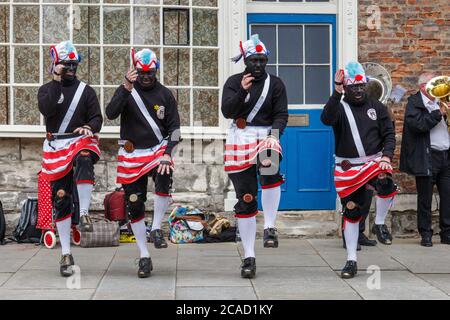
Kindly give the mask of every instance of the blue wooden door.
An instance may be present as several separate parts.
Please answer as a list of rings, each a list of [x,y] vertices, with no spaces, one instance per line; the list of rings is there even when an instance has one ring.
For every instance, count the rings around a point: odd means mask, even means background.
[[[332,91],[332,81],[336,66],[336,15],[271,14],[248,14],[248,34],[259,34],[261,39],[271,51],[267,72],[278,76],[283,80],[287,88],[290,118],[289,125],[281,139],[284,157],[281,167],[282,172],[285,176],[286,182],[282,188],[282,195],[280,210],[334,210],[336,205],[336,194],[333,181],[333,155],[334,143],[332,129],[323,125],[320,120],[322,109]]]

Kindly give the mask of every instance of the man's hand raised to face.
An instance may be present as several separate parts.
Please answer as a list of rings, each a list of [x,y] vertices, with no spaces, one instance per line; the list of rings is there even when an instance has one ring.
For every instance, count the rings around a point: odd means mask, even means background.
[[[242,79],[241,84],[242,88],[247,91],[251,88],[253,83],[252,82],[255,78],[250,74],[245,74]]]

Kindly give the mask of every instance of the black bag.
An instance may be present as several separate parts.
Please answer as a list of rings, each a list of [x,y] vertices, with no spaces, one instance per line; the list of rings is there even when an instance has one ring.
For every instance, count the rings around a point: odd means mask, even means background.
[[[5,244],[5,240],[6,224],[4,213],[1,201],[0,202],[0,245],[1,245]]]
[[[20,243],[40,243],[42,234],[42,230],[36,228],[38,218],[37,213],[38,212],[37,207],[38,200],[34,198],[30,198],[25,201],[22,207],[21,211],[20,220],[13,233],[14,240]]]
[[[236,242],[236,236],[237,228],[235,227],[231,227],[224,230],[216,236],[212,236],[207,233],[205,235],[203,241],[200,242],[202,243],[219,243],[232,242]]]

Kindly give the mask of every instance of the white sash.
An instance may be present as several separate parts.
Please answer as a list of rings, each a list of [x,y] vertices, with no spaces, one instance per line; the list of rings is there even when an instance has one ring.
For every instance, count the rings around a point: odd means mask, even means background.
[[[59,134],[64,134],[67,129],[72,118],[77,108],[82,95],[86,86],[85,82],[80,82],[76,92],[67,112],[60,127],[58,131]]]
[[[364,148],[363,145],[359,132],[354,116],[350,107],[343,99],[341,102],[343,106],[350,126],[355,145],[356,145],[357,150],[360,157],[365,157],[367,156]]]
[[[159,141],[161,143],[164,139],[160,130],[158,126],[148,111],[142,99],[138,93],[134,88],[132,91],[132,95],[141,112],[151,127]]]
[[[251,123],[254,119],[264,103],[267,97],[270,86],[271,78],[269,74],[267,74],[267,76],[262,93],[253,109],[249,115],[247,119],[247,123]]]

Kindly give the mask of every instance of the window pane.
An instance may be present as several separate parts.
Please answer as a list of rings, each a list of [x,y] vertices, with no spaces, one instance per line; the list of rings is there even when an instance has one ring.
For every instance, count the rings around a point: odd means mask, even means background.
[[[14,79],[15,83],[39,83],[39,63],[37,63],[39,60],[39,47],[35,46],[31,47],[14,47],[14,67],[15,65],[14,74]]]
[[[104,0],[104,3],[112,3],[117,4],[115,3],[122,4],[128,4],[129,2],[129,0]]]
[[[104,83],[107,85],[120,85],[123,81],[124,77],[128,71],[130,66],[130,48],[122,48],[104,48]]]
[[[130,17],[129,8],[121,7],[104,7],[104,43],[109,44],[130,44]]]
[[[286,86],[287,93],[288,97],[288,104],[303,104],[304,97],[303,90],[303,67],[295,67],[279,66],[279,76],[283,81]]]
[[[104,93],[104,109],[105,109],[112,99],[117,88],[105,88],[103,89]],[[110,120],[106,117],[104,117],[104,125],[107,126],[120,126],[120,115],[118,118],[114,120]]]
[[[91,85],[100,85],[100,48],[96,47],[86,47],[78,46],[77,49],[78,53],[82,56],[82,60],[78,67],[77,72],[77,77],[81,80]]]
[[[73,0],[73,3],[98,3],[101,1],[99,0]]]
[[[193,12],[193,28],[194,46],[218,46],[218,25],[217,10],[199,10],[195,9]]]
[[[306,81],[305,86],[306,104],[325,104],[330,96],[330,67],[326,66],[307,66],[305,76]]]
[[[329,26],[305,26],[305,46],[306,52],[305,51],[306,58],[305,56],[306,63],[330,63],[330,30]]]
[[[190,82],[189,71],[190,73],[190,58],[189,49],[176,49],[164,48],[164,84],[170,86],[189,86]]]
[[[19,43],[39,43],[39,6],[14,6],[14,27],[14,42]]]
[[[74,5],[73,22],[73,35],[74,43],[83,44],[96,44],[100,43],[100,8],[92,6],[78,6]]]
[[[190,126],[190,90],[188,89],[171,89],[171,90],[174,95],[174,96],[178,103],[178,110],[180,117],[181,122],[181,126]]]
[[[194,80],[194,86],[218,86],[218,54],[217,50],[193,49],[193,58]]]
[[[197,126],[211,127],[218,126],[219,123],[218,118],[218,106],[219,90],[200,90],[196,89],[194,92],[194,125]]]
[[[277,71],[275,66],[267,66],[266,68],[266,72],[273,75],[277,76]]]
[[[9,42],[9,6],[4,5],[0,5],[0,42]]]
[[[164,9],[164,45],[189,45],[189,11],[184,9]]]
[[[69,39],[69,6],[43,6],[43,42],[46,43],[55,44],[65,40]]]
[[[269,63],[276,63],[277,61],[277,56],[276,43],[277,45],[276,36],[276,27],[274,26],[261,26],[257,25],[259,26],[252,26],[251,31],[252,35],[257,34],[259,34],[261,41],[265,44],[267,48],[270,52],[269,59]]]
[[[9,98],[9,88],[7,87],[0,87],[0,124],[4,125],[8,124],[9,104],[10,99]]]
[[[9,47],[4,46],[0,46],[0,83],[9,83],[10,80],[9,75],[9,68],[10,62]]]
[[[179,5],[188,6],[189,4],[189,0],[163,0],[163,4],[166,5]]]
[[[303,27],[299,26],[279,26],[279,41],[278,45],[279,63],[294,64],[299,64],[303,63]]]
[[[40,115],[37,102],[38,87],[14,87],[14,100],[15,104],[14,109],[14,124],[19,125],[40,125]]]
[[[159,45],[160,41],[160,13],[158,8],[136,7],[134,10],[134,43],[138,45]]]
[[[134,4],[160,4],[160,0],[134,0]]]
[[[193,0],[193,6],[202,6],[217,7],[217,0]]]

